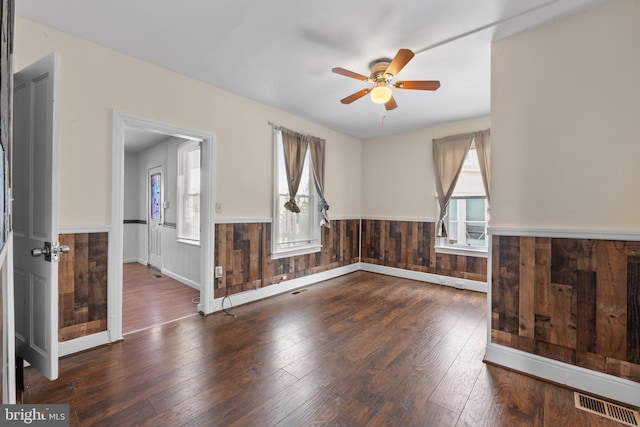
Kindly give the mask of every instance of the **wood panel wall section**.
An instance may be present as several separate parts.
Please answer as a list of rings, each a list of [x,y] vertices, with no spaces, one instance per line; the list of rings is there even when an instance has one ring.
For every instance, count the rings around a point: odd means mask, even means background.
[[[61,256],[59,266],[59,341],[61,342],[107,330],[107,280],[108,258],[108,233],[104,232],[94,233],[60,234],[59,238],[61,245],[66,245],[70,247],[70,252]]]
[[[367,263],[471,280],[487,282],[487,258],[435,253],[435,223],[392,220],[362,219],[362,246],[361,250],[362,262]]]
[[[223,277],[215,280],[214,298],[218,298],[236,293],[260,288],[281,282],[284,276],[289,280],[359,262],[358,244],[359,240],[359,219],[347,219],[343,220],[332,220],[330,228],[322,227],[322,250],[317,253],[278,259],[271,259],[271,223],[232,223],[215,225],[215,266],[223,266]]]
[[[494,343],[633,381],[640,382],[640,242],[566,238],[494,236],[492,252],[492,300],[491,339]]]

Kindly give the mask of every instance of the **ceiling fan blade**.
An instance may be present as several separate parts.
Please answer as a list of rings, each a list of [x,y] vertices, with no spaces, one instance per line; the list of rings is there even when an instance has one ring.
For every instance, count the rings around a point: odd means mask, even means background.
[[[340,102],[344,104],[349,104],[355,101],[368,94],[371,90],[371,88],[365,88],[346,97],[342,99],[341,100]]]
[[[411,50],[407,49],[400,49],[390,63],[385,72],[386,74],[390,74],[394,76],[398,74],[405,65],[413,58],[414,54]]]
[[[397,104],[393,96],[391,96],[390,100],[385,103],[385,109],[388,110],[392,110],[396,108],[397,106]]]
[[[440,81],[435,80],[433,81],[399,81],[394,84],[395,87],[401,89],[429,90],[437,90],[440,86]]]
[[[332,69],[334,73],[349,77],[364,81],[368,81],[369,77],[361,74],[350,71],[340,67],[336,67]]]

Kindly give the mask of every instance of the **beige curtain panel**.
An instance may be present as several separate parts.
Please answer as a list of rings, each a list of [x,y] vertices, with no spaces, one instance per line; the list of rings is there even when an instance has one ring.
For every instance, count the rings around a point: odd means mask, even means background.
[[[285,167],[286,174],[290,199],[285,204],[285,208],[290,211],[299,214],[300,210],[296,203],[295,198],[300,184],[308,143],[307,138],[303,135],[297,133],[285,128],[280,128],[282,135],[284,153]]]
[[[491,152],[490,137],[490,130],[485,130],[476,133],[474,140],[476,151],[478,158],[480,171],[487,199],[487,201],[490,201],[490,157]]]
[[[325,160],[325,140],[317,137],[309,137],[309,146],[311,157],[312,168],[315,184],[319,197],[319,208],[321,215],[320,225],[329,228],[330,224],[328,213],[329,206],[324,197],[324,182]]]
[[[440,209],[437,226],[437,237],[447,237],[447,232],[445,218],[448,206],[466,157],[473,141],[474,142],[479,163],[479,167],[487,200],[490,200],[490,129],[477,132],[451,136],[433,140],[433,159],[436,182],[436,189]]]
[[[436,229],[438,237],[444,237],[448,236],[444,219],[447,213],[447,208],[465,159],[475,135],[473,132],[469,134],[459,135],[433,140],[433,159],[436,182],[436,189],[440,210]]]

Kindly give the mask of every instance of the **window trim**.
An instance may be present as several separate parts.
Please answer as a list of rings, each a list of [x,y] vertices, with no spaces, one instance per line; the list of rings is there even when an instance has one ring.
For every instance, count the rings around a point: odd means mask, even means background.
[[[438,253],[456,255],[467,256],[471,256],[483,258],[488,258],[488,247],[483,249],[477,247],[470,247],[449,245],[445,245],[437,244],[435,247],[435,252]]]
[[[191,240],[182,238],[176,238],[176,242],[182,244],[193,246],[200,247],[201,245],[200,241]]]
[[[197,239],[192,239],[186,238],[180,235],[183,221],[183,203],[184,195],[180,190],[182,184],[183,187],[184,183],[179,182],[185,179],[180,174],[184,164],[183,156],[187,153],[197,149],[199,151],[200,163],[200,180],[198,196],[199,204],[201,204],[202,198],[202,145],[200,140],[189,140],[178,144],[176,153],[177,161],[176,176],[177,180],[176,195],[176,202],[177,206],[176,217],[176,242],[196,246],[201,246],[201,240],[202,225],[200,217],[199,227],[200,231]],[[200,211],[203,209],[200,205]]]
[[[295,256],[311,254],[320,252],[323,246],[319,244],[315,244],[313,245],[309,245],[301,246],[291,249],[281,249],[277,252],[273,252],[273,247],[272,250],[271,259],[279,259],[291,257]]]
[[[281,247],[278,245],[279,223],[279,213],[283,207],[280,208],[278,187],[279,171],[278,165],[279,161],[278,152],[278,144],[281,143],[281,137],[278,139],[279,130],[275,127],[272,128],[272,139],[273,157],[272,161],[273,167],[272,202],[271,241],[271,259],[279,259],[296,256],[317,253],[321,251],[322,245],[322,237],[321,228],[319,220],[319,212],[314,209],[311,213],[310,221],[316,226],[310,227],[313,231],[313,235],[308,244],[302,244],[292,247]],[[312,165],[309,149],[306,155],[308,159],[309,175],[309,188],[312,193],[310,207],[317,205],[318,199],[318,194],[313,180]]]
[[[486,247],[463,245],[457,245],[444,243],[448,237],[436,237],[436,242],[434,246],[435,252],[438,253],[467,256],[472,256],[484,258],[488,258],[489,246],[488,240]],[[487,200],[486,196],[452,196],[452,199],[482,199]],[[439,204],[437,196],[435,196],[436,201],[436,205],[439,213]],[[447,214],[445,217],[446,221],[449,215],[449,205],[447,208]],[[487,220],[487,230],[489,227],[489,220]]]
[[[488,257],[489,247],[489,242],[486,238],[488,232],[486,232],[485,237],[486,246],[483,247],[475,245],[461,245],[445,243],[449,239],[446,237],[436,237],[436,242],[434,246],[435,252],[438,253],[467,256],[472,256],[486,258]],[[454,191],[454,195],[452,195],[450,200],[459,199],[484,199],[485,201],[487,211],[486,214],[486,229],[488,231],[490,218],[488,200],[486,194],[480,195],[455,195],[455,188]],[[468,158],[468,153],[476,149],[474,139],[471,144],[463,165],[463,169],[467,166]],[[448,225],[449,210],[451,205],[447,205],[447,212],[445,219]],[[436,194],[436,207],[439,207],[439,201]],[[439,215],[439,210],[436,216],[436,219]]]

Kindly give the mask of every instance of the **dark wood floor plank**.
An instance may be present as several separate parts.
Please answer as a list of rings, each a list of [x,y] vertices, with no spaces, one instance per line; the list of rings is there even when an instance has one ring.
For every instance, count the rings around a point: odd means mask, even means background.
[[[399,426],[410,426],[421,427],[426,425],[441,426],[454,426],[459,418],[459,413],[453,412],[431,402],[427,402],[427,404],[420,408],[414,413],[405,413]]]
[[[541,415],[544,410],[544,383],[522,375],[489,365],[482,366],[482,368],[475,385],[469,396],[469,399],[462,412],[461,417],[457,426],[542,426],[542,420]]]
[[[24,403],[69,403],[71,426],[121,426],[136,425],[159,426],[289,426],[324,425],[375,426],[519,426],[561,426],[562,414],[573,407],[572,392],[517,373],[482,363],[486,342],[486,295],[365,272],[358,272],[308,287],[304,292],[286,294],[230,309],[234,317],[219,313],[207,317],[193,316],[127,334],[124,341],[61,359],[59,380],[49,382],[33,369],[26,369]],[[616,425],[572,412],[569,419],[585,425]]]
[[[566,426],[584,426],[595,427],[602,426],[621,425],[604,418],[595,416],[585,411],[579,410],[573,407],[564,407],[563,403],[574,399],[573,391],[548,383],[545,387],[545,408],[550,408],[545,413],[544,425],[553,426],[551,425]]]
[[[240,378],[238,382],[241,389],[241,393],[233,398],[220,401],[214,403],[214,407],[204,412],[199,408],[189,415],[188,421],[183,423],[186,426],[204,426],[219,425],[224,426],[232,424],[234,421],[244,416],[248,412],[252,411],[273,397],[288,389],[299,380],[282,370],[281,370],[269,376],[253,380],[249,383],[246,381],[251,377],[250,373],[246,375],[244,379]]]
[[[305,402],[278,424],[278,426],[309,426],[313,425],[336,426],[355,426],[366,425],[367,421],[371,418],[376,411],[376,409],[366,405],[357,400],[349,400],[345,401],[342,397],[326,389],[321,389],[310,399]]]
[[[483,353],[482,349],[486,340],[485,332],[486,328],[486,323],[477,323],[477,326],[442,379],[428,401],[459,415],[468,401],[468,397],[472,391],[483,366],[477,363],[478,358],[483,358]]]
[[[279,423],[308,401],[335,379],[318,370],[311,373],[298,381],[289,388],[274,396],[252,410],[246,413],[236,420],[231,425],[243,426],[260,425],[276,425]]]

